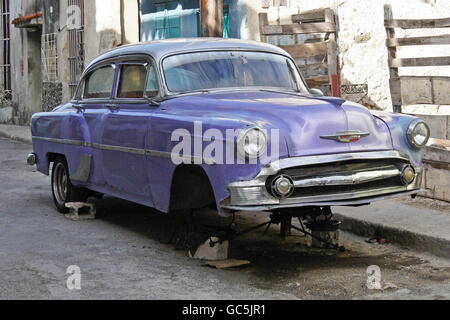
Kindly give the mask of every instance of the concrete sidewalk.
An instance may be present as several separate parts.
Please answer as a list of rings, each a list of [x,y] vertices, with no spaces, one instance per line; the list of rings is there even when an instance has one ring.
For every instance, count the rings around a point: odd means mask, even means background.
[[[4,125],[0,124],[0,136],[3,137],[13,140],[23,142],[28,144],[32,144],[31,132],[30,127],[26,126]]]
[[[381,237],[387,240],[387,242],[401,245],[414,250],[428,252],[441,257],[450,258],[450,204],[445,202],[434,200],[423,199],[418,197],[416,201],[411,199],[411,204],[405,204],[407,197],[402,200],[391,200],[376,202],[369,206],[355,208],[343,207],[337,207],[333,208],[337,218],[343,221],[342,229],[355,234],[369,238],[374,237]],[[431,209],[429,205],[430,202],[440,203],[440,210]],[[421,202],[428,204],[427,207],[417,205]]]
[[[337,207],[333,209],[339,219],[343,220],[343,230],[349,232],[357,234],[368,238],[377,235],[381,236],[391,243],[402,245],[411,249],[429,252],[441,257],[450,258],[450,204],[446,202],[441,202],[441,210],[434,210],[427,206],[420,207],[415,205],[411,205],[398,200],[393,200],[389,201],[383,201],[374,203],[370,206],[366,206],[357,208]],[[31,133],[29,127],[6,125],[0,125],[0,136],[30,144],[31,144]]]

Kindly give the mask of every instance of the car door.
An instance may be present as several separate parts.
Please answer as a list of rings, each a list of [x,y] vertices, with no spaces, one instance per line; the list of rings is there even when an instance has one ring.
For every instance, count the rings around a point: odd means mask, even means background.
[[[146,97],[147,82],[151,83],[152,74],[154,74],[154,67],[152,61],[147,58],[132,57],[126,60],[117,61],[118,75],[114,99],[106,106],[108,110],[102,121],[102,131],[101,142],[104,147],[102,151],[103,157],[103,170],[107,185],[113,195],[119,196],[128,200],[137,202],[152,206],[151,191],[149,182],[145,148],[149,130],[150,118],[153,111]],[[156,92],[150,92],[152,96]]]
[[[84,141],[89,145],[92,158],[91,168],[89,182],[91,188],[104,193],[105,180],[102,168],[102,157],[101,150],[97,147],[100,143],[100,130],[102,119],[107,112],[105,105],[108,104],[112,96],[113,89],[116,76],[116,65],[109,62],[104,62],[95,67],[83,78],[77,91],[77,95],[81,97],[75,106],[82,113],[89,132],[85,133]]]

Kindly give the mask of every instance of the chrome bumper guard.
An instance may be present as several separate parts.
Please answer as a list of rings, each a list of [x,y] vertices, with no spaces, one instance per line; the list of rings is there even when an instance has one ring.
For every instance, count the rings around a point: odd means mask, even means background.
[[[406,186],[400,183],[402,171],[399,165],[411,165],[408,156],[396,151],[385,151],[381,152],[374,152],[339,154],[319,156],[302,157],[282,159],[272,163],[262,169],[259,175],[251,181],[236,182],[229,184],[230,197],[221,203],[223,209],[238,211],[265,211],[283,208],[313,206],[340,206],[369,204],[374,201],[413,195],[421,192],[422,168],[414,167],[415,173],[415,181]],[[281,173],[291,174],[295,189],[295,193],[291,196],[286,198],[279,198],[270,193],[267,186],[268,179]],[[328,172],[324,169],[327,165],[337,169],[333,172]],[[365,167],[365,161],[370,162],[371,166]],[[399,183],[390,183],[398,178]],[[360,162],[359,167],[353,164]],[[391,163],[378,164],[386,161]]]

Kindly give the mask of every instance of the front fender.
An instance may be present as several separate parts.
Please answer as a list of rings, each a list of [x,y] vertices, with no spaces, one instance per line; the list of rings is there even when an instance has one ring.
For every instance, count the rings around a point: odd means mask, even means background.
[[[280,158],[288,156],[287,146],[283,136],[279,133],[275,144],[279,149],[278,154],[272,154],[272,142],[269,135],[269,141],[268,156],[251,164],[247,162],[243,164],[238,164],[236,148],[236,135],[231,135],[229,131],[237,132],[253,124],[246,121],[235,119],[215,117],[196,117],[182,113],[177,114],[155,113],[152,117],[150,128],[148,149],[160,151],[167,155],[166,159],[151,158],[150,182],[152,180],[152,189],[155,205],[159,210],[167,212],[170,205],[170,194],[172,178],[177,166],[169,157],[177,145],[186,138],[190,141],[191,155],[198,159],[199,155],[196,150],[201,149],[200,158],[206,159],[205,154],[211,147],[213,143],[221,144],[223,152],[222,157],[214,157],[218,154],[213,152],[214,164],[204,163],[200,164],[208,177],[212,187],[220,214],[222,214],[219,203],[230,196],[227,186],[233,182],[254,179],[265,165]],[[231,146],[233,150],[232,160],[227,155],[227,150]],[[184,132],[183,138],[175,135],[179,139],[173,139],[176,132]],[[270,128],[267,123],[263,128],[270,132]],[[200,141],[201,148],[196,147],[196,141]],[[212,137],[206,138],[206,133],[212,133]]]
[[[412,121],[413,121],[419,118],[412,116],[408,115],[398,114],[383,112],[372,112],[375,116],[385,122],[389,129],[391,134],[393,145],[395,150],[401,151],[409,156],[414,165],[421,167],[424,150],[412,147],[408,140],[407,135],[407,131]]]

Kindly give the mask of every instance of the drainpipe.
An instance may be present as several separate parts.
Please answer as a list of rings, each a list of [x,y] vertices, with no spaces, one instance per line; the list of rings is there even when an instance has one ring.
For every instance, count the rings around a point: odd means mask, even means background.
[[[121,45],[127,44],[126,43],[125,24],[124,10],[125,8],[124,0],[120,0],[120,16],[121,34]]]
[[[223,0],[200,0],[200,11],[201,37],[223,37]]]

